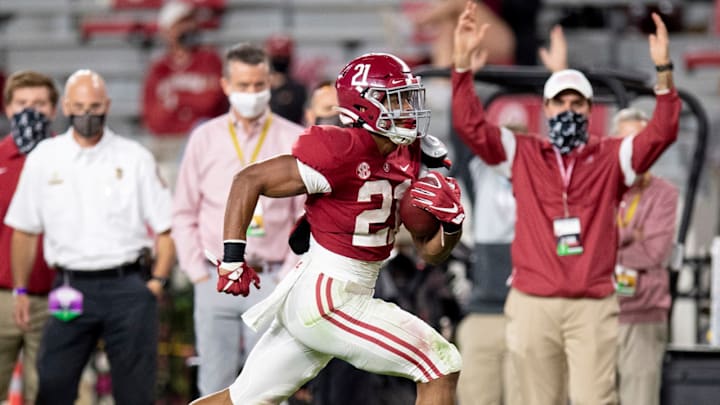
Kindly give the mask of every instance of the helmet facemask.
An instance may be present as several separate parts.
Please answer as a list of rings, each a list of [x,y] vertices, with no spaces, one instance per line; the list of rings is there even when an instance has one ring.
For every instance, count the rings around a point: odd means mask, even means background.
[[[381,53],[371,53],[356,58],[343,68],[336,81],[336,88],[338,95],[340,118],[345,124],[363,128],[368,131],[388,138],[396,145],[408,145],[427,133],[431,112],[425,108],[425,91],[419,76],[414,76],[405,62],[393,55]]]
[[[431,112],[425,108],[425,89],[420,85],[413,85],[391,89],[377,88],[369,88],[364,97],[377,106],[380,112],[374,126],[371,130],[389,138],[394,143],[400,145],[408,145],[414,142],[416,138],[424,136],[427,132],[430,121]]]

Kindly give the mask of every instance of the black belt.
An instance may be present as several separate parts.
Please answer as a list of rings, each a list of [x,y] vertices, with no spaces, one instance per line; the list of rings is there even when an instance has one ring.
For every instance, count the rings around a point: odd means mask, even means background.
[[[115,267],[103,269],[91,270],[78,270],[68,269],[60,266],[56,266],[57,271],[61,274],[68,274],[71,278],[82,279],[116,278],[140,272],[141,266],[136,262],[132,263],[128,263]]]

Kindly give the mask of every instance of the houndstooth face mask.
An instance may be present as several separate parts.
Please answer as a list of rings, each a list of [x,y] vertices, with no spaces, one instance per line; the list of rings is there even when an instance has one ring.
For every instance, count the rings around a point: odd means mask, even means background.
[[[49,136],[50,132],[50,123],[47,117],[42,113],[30,108],[25,108],[20,112],[13,115],[11,119],[11,133],[14,141],[21,153],[26,154],[33,150],[38,143]]]
[[[588,136],[587,132],[588,124],[587,116],[568,110],[557,115],[549,119],[549,136],[553,145],[558,149],[561,154],[566,154],[587,141]]]

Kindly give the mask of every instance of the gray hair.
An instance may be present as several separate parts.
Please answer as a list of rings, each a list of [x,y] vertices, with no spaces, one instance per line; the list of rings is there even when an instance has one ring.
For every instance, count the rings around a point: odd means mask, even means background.
[[[649,121],[649,118],[645,112],[636,108],[630,107],[619,110],[613,117],[612,120],[611,134],[616,134],[620,123],[628,121],[641,121],[645,122]]]

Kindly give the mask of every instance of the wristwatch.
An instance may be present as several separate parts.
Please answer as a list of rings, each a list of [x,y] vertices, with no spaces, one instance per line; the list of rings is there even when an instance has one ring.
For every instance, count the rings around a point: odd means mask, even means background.
[[[27,295],[28,291],[27,288],[23,287],[17,287],[12,289],[12,296],[15,297],[21,295]]]
[[[155,280],[161,283],[163,289],[165,289],[168,287],[169,279],[166,277],[153,276],[152,275],[151,280]]]

